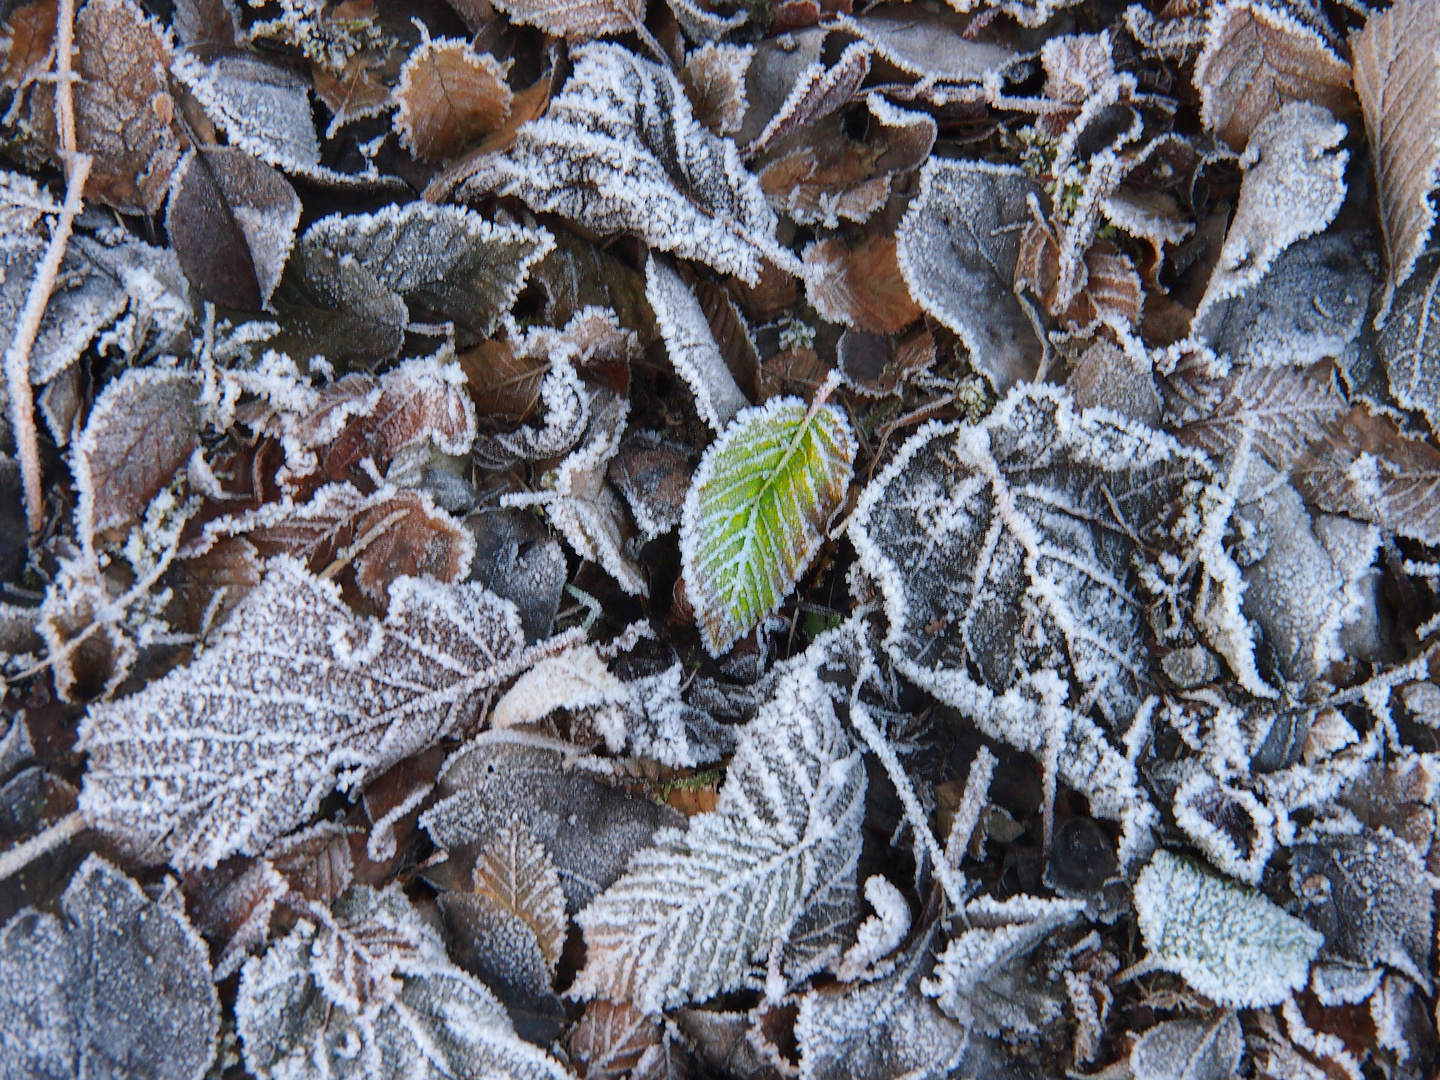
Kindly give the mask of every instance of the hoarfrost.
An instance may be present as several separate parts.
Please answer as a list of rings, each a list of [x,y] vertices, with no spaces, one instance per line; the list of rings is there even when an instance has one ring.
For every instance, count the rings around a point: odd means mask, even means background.
[[[703,308],[675,270],[652,255],[646,265],[646,293],[672,364],[691,389],[700,416],[716,433],[720,432],[739,411],[749,405],[730,372],[712,333]]]

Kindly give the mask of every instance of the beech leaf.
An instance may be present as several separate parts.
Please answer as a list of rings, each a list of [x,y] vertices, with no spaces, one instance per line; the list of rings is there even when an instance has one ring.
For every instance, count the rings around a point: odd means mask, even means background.
[[[507,14],[512,22],[534,26],[547,34],[576,42],[589,41],[608,34],[627,33],[643,26],[646,0],[587,0],[577,3],[566,0],[501,0],[494,6]]]
[[[568,927],[564,896],[556,869],[545,850],[522,824],[513,823],[501,829],[479,856],[474,871],[475,890],[524,922],[532,932],[552,973],[559,961]]]
[[[733,134],[740,130],[748,107],[745,76],[755,52],[754,46],[720,45],[708,42],[687,56],[681,76],[697,120],[717,135]]]
[[[743,410],[707,450],[694,477],[681,520],[682,570],[690,603],[694,605],[706,648],[718,657],[775,610],[792,589],[824,541],[829,522],[841,505],[852,473],[856,444],[844,415],[830,404],[809,408],[798,398],[776,398],[762,406]]]
[[[413,51],[402,69],[393,95],[399,106],[393,123],[403,145],[424,160],[433,161],[448,159],[500,126],[510,111],[512,95],[499,62],[491,55],[477,52],[464,40],[438,38],[427,40]]]
[[[872,237],[852,249],[838,239],[824,240],[807,248],[803,259],[810,274],[806,280],[807,297],[821,317],[866,333],[889,333],[901,330],[924,314],[911,297],[897,260],[897,242],[891,237]]]
[[[525,668],[543,653],[527,651],[513,607],[473,585],[445,586],[419,579],[402,579],[391,587],[389,613],[383,622],[357,618],[341,603],[337,587],[313,576],[294,560],[280,556],[199,658],[125,699],[92,708],[81,726],[81,743],[91,757],[80,802],[88,820],[144,863],[169,862],[178,868],[207,867],[236,852],[256,853],[306,820],[335,786],[356,789],[394,763],[473,723],[487,691]],[[205,761],[203,771],[184,763]]]

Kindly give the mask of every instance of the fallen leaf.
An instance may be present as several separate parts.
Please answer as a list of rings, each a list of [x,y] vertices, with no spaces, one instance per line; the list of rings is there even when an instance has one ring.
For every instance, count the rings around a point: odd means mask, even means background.
[[[576,42],[587,41],[609,34],[630,32],[643,25],[645,13],[645,0],[584,0],[578,3],[561,0],[500,0],[494,6],[505,13],[515,22],[536,27],[548,34]]]
[[[804,255],[805,264],[810,273],[806,280],[807,298],[822,318],[868,333],[885,333],[898,331],[921,317],[923,313],[910,295],[896,257],[897,243],[893,237],[875,236],[852,248],[836,238],[822,241],[807,248]]]
[[[0,28],[0,51],[5,55],[4,65],[0,69],[0,83],[12,89],[22,89],[33,82],[48,69],[53,56],[58,0],[33,0],[14,9]]]
[[[745,76],[754,54],[754,46],[718,45],[708,42],[688,55],[681,76],[696,119],[717,135],[735,134],[742,125],[748,104],[746,95]]]
[[[448,159],[500,126],[510,112],[512,97],[503,69],[492,55],[477,53],[466,41],[437,37],[423,42],[410,56],[402,69],[393,95],[399,106],[393,122],[402,144],[422,159],[431,161]]]

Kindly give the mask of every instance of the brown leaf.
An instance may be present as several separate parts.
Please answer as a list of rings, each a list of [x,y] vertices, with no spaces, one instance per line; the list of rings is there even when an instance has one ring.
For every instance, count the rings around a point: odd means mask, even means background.
[[[666,440],[654,432],[640,431],[626,438],[608,466],[608,477],[625,499],[637,523],[648,540],[663,535],[678,526],[694,466],[692,455],[687,447]]]
[[[422,198],[437,204],[446,201],[456,189],[483,167],[490,158],[507,150],[514,144],[521,125],[541,117],[548,108],[553,87],[554,72],[548,72],[530,86],[513,94],[508,117],[501,126],[486,136],[479,146],[435,176],[424,190]]]
[[[564,896],[557,871],[545,849],[518,819],[500,829],[494,838],[479,854],[474,871],[474,889],[520,919],[531,929],[552,972],[558,964],[568,928]]]
[[[513,96],[504,78],[504,70],[492,54],[478,53],[464,40],[439,38],[426,41],[412,53],[401,71],[394,97],[400,106],[393,122],[403,144],[418,157],[429,161],[448,159],[501,126],[509,113]]]
[[[166,217],[167,232],[186,277],[207,300],[233,308],[252,312],[266,306],[277,285],[293,244],[301,212],[301,201],[287,180],[277,170],[233,147],[207,147],[187,157],[176,174]]]
[[[290,889],[306,899],[330,904],[348,888],[353,876],[353,862],[346,828],[333,822],[323,822],[276,841],[268,850],[267,856],[273,866],[287,878]]]
[[[590,242],[565,229],[555,229],[555,249],[531,268],[531,277],[546,293],[545,321],[553,326],[565,326],[585,307],[607,308],[615,312],[620,324],[636,333],[643,348],[659,339],[656,322],[646,297],[646,282],[644,276]]]
[[[1294,481],[1308,500],[1326,510],[1371,522],[1397,534],[1429,544],[1440,544],[1440,451],[1422,441],[1407,439],[1388,417],[1371,415],[1363,406],[1357,406],[1328,429],[1323,440],[1313,444],[1295,466]]]
[[[1361,101],[1377,179],[1380,217],[1386,240],[1389,271],[1377,324],[1389,313],[1395,290],[1409,277],[1432,232],[1436,211],[1429,198],[1440,168],[1440,7],[1430,0],[1400,0],[1386,12],[1373,14],[1361,31],[1352,37],[1355,85]]]
[[[747,108],[745,75],[753,55],[752,48],[707,42],[688,56],[681,74],[681,79],[697,120],[717,135],[732,134],[739,130]]]
[[[579,1066],[578,1071],[583,1080],[619,1080],[630,1075],[650,1047],[659,1047],[662,1032],[659,1019],[646,1015],[631,1004],[594,1000],[586,1005],[584,1016],[570,1033],[567,1042],[571,1057]]]
[[[830,370],[814,349],[802,346],[785,349],[764,361],[761,368],[760,387],[762,401],[784,395],[794,395],[810,400]]]
[[[800,130],[832,114],[849,102],[869,73],[873,48],[866,43],[858,42],[849,45],[834,65],[828,69],[819,64],[812,65],[803,72],[787,99],[761,132],[741,150],[745,158],[752,158],[781,143]]]
[[[759,284],[752,286],[732,276],[726,279],[727,290],[735,297],[746,315],[759,323],[772,322],[799,300],[799,287],[796,278],[768,261],[763,262]]]
[[[58,0],[35,0],[14,10],[0,31],[0,49],[4,54],[4,63],[0,70],[0,84],[16,90],[25,87],[46,71],[50,64],[54,48]]]
[[[248,951],[264,944],[268,937],[271,917],[277,904],[290,891],[286,879],[265,859],[226,863],[212,871],[197,871],[186,874],[186,890],[194,898],[191,907],[196,927],[209,942],[220,947],[215,964],[215,979],[223,979],[238,969]]]
[[[357,545],[378,531],[377,535],[354,560],[355,578],[362,592],[384,608],[390,585],[402,576],[427,576],[447,583],[463,579],[468,573],[475,548],[472,535],[443,510],[433,506],[428,496],[416,491],[402,491],[367,510],[354,520],[352,528]]]
[[[197,634],[210,627],[221,625],[228,613],[262,580],[263,567],[254,546],[243,538],[221,538],[203,555],[178,561],[167,576],[166,584],[173,591],[174,599],[166,612],[176,630]]]
[[[370,49],[353,54],[338,74],[322,63],[312,63],[312,82],[316,94],[332,113],[332,119],[326,134],[331,135],[346,123],[383,113],[392,103],[392,87],[406,58],[403,49],[395,47],[387,50]]]
[[[1047,224],[1031,220],[1022,235],[1016,269],[1016,285],[1031,288],[1052,315],[1062,318],[1075,331],[1085,331],[1106,319],[1122,319],[1132,325],[1139,321],[1144,299],[1139,275],[1128,256],[1119,253],[1107,242],[1096,243],[1084,256],[1082,286],[1068,305],[1063,303],[1059,244]]]
[[[897,262],[895,238],[886,236],[869,237],[853,249],[838,239],[825,240],[806,249],[803,260],[811,272],[806,285],[809,301],[823,319],[869,333],[885,333],[898,331],[921,317],[923,313],[911,297]]]
[[[855,142],[827,129],[822,124],[810,142],[790,151],[766,166],[759,177],[762,190],[798,223],[807,224],[818,222],[834,227],[841,218],[863,223],[884,204],[890,193],[890,177],[886,174],[876,175],[876,165],[883,151],[879,148]]]
[[[195,379],[185,372],[153,368],[129,370],[105,388],[72,452],[72,466],[80,493],[83,519],[92,530],[110,529],[132,520],[171,479],[197,446],[201,420],[198,404],[199,388]]]
[[[758,399],[759,358],[747,324],[727,290],[707,279],[700,279],[694,285],[693,292],[705,315],[707,323],[729,371],[743,394],[752,403]]]
[[[81,80],[74,87],[74,110],[77,148],[94,159],[84,194],[126,213],[153,215],[164,200],[172,172],[181,158],[181,144],[173,123],[176,105],[167,83],[172,51],[163,29],[132,0],[89,0],[76,16],[74,37],[77,54],[74,67]],[[53,107],[53,90],[37,97],[39,129],[58,147],[54,124],[48,115]]]
[[[529,419],[540,397],[540,388],[549,366],[548,359],[544,356],[517,353],[513,343],[505,339],[492,339],[460,354],[456,358],[466,376],[468,389],[480,419],[507,431],[513,430]]]
[[[365,811],[373,827],[365,847],[365,855],[371,863],[382,864],[395,858],[399,839],[397,826],[405,825],[404,838],[413,837],[422,804],[433,788],[447,753],[444,747],[433,747],[393,766],[366,788],[363,798]]]
[[[910,375],[928,369],[936,361],[936,346],[933,336],[925,326],[919,326],[897,339],[895,335],[877,334],[848,330],[843,333],[837,347],[837,359],[840,370],[852,387],[866,396],[877,397],[897,393]]]
[[[642,25],[645,13],[645,0],[501,0],[493,6],[509,15],[512,22],[538,27],[545,33],[575,41],[588,41],[606,34],[628,32]]]
[[[1203,122],[1238,152],[1244,149],[1254,128],[1264,117],[1289,101],[1308,101],[1324,106],[1339,116],[1354,111],[1349,70],[1318,34],[1287,13],[1259,0],[1230,0],[1213,11],[1206,45],[1196,64],[1193,80],[1201,95]]]

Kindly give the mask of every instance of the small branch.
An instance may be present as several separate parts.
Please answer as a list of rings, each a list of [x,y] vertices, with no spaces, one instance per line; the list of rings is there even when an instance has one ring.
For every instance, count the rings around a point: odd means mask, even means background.
[[[33,862],[85,830],[87,826],[82,813],[77,810],[61,818],[34,837],[0,854],[0,881],[7,880]]]

